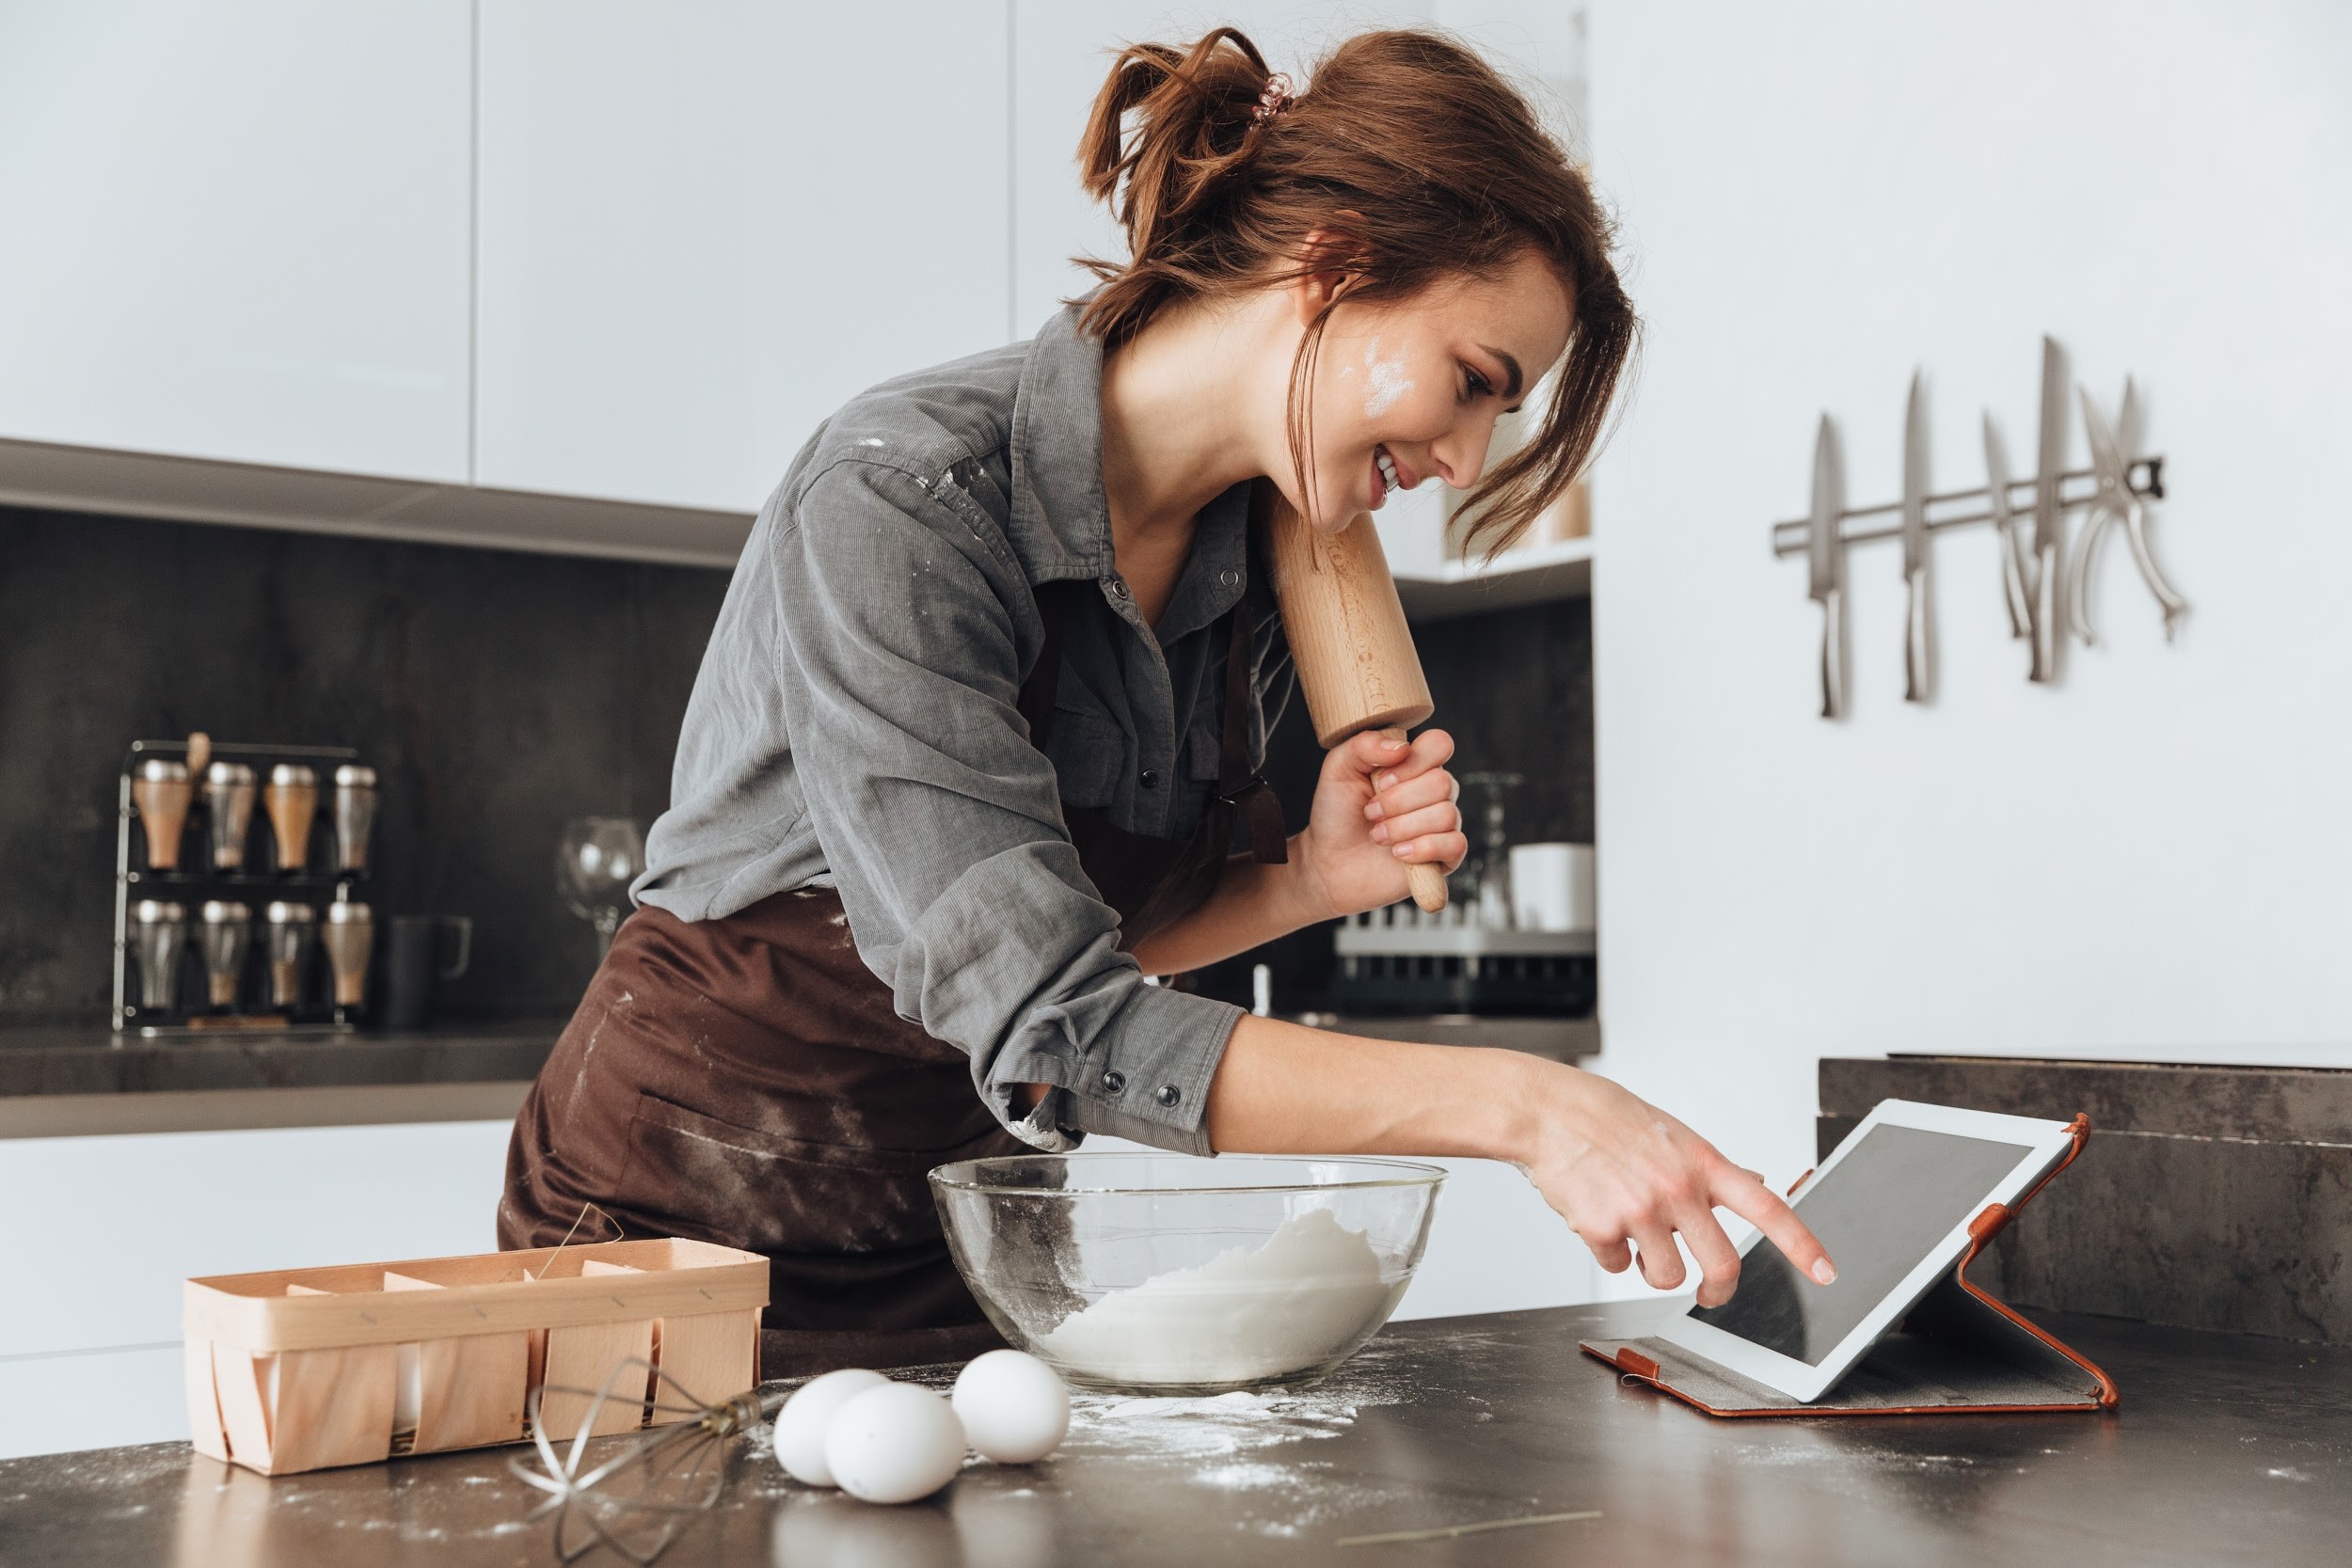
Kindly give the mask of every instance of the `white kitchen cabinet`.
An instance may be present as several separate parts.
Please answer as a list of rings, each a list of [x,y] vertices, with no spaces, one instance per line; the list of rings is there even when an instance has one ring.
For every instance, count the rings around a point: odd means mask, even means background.
[[[731,3],[668,8],[622,0],[489,0],[482,7],[477,482],[487,486],[744,512],[756,508],[822,418],[873,382],[1006,341],[1009,317],[1008,4],[958,0],[828,7]]]
[[[491,1251],[510,1123],[501,1120],[0,1140],[0,1191],[12,1204],[9,1283],[0,1305],[0,1458],[70,1449],[186,1438],[179,1374],[182,1280],[194,1275]]]
[[[461,483],[468,478],[471,47],[469,0],[214,0],[200,7],[152,0],[0,4],[0,438]]]

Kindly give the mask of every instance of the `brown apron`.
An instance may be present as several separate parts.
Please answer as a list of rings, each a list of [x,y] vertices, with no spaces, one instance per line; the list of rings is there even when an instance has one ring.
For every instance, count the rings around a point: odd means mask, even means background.
[[[729,917],[691,923],[646,905],[628,918],[518,1114],[497,1224],[501,1247],[512,1249],[625,1236],[676,1235],[746,1248],[771,1259],[771,1300],[762,1320],[763,1377],[787,1377],[845,1365],[890,1367],[963,1358],[1002,1343],[953,1268],[925,1177],[941,1163],[1025,1150],[975,1094],[967,1054],[895,1014],[891,990],[858,957],[837,892],[812,886],[770,896]],[[1253,614],[1246,597],[1231,614],[1218,791],[1189,839],[1159,839],[1119,830],[1096,812],[1063,806],[1065,823],[1088,877],[1120,917],[1123,948],[1200,907],[1213,891],[1244,812],[1258,860],[1283,858],[1279,805],[1248,761]],[[1034,743],[1043,749],[1053,719],[1065,616],[1081,582],[1040,589],[1044,644],[1018,701]]]

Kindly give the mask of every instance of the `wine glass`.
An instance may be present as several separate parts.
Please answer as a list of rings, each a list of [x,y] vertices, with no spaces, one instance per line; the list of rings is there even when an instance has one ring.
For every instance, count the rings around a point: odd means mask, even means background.
[[[599,961],[609,950],[617,927],[629,910],[628,887],[644,867],[644,834],[635,820],[618,817],[580,817],[566,822],[557,855],[557,885],[572,912],[592,924],[599,940]]]

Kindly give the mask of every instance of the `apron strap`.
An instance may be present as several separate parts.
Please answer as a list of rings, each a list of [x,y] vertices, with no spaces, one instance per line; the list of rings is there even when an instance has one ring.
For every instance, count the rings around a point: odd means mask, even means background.
[[[1040,586],[1034,593],[1044,634],[1040,653],[1017,696],[1017,707],[1028,726],[1030,743],[1040,752],[1045,751],[1052,730],[1061,665],[1070,584],[1057,582]]]
[[[1249,715],[1254,705],[1250,676],[1256,627],[1255,612],[1246,590],[1231,612],[1232,633],[1227,657],[1226,683],[1218,784],[1219,798],[1242,812],[1253,860],[1261,863],[1285,863],[1287,859],[1285,824],[1279,799],[1262,775],[1249,766]]]
[[[1286,863],[1286,829],[1279,799],[1261,774],[1250,767],[1248,738],[1252,697],[1250,673],[1256,629],[1256,613],[1246,593],[1229,615],[1230,630],[1217,789],[1219,800],[1242,813],[1254,860],[1263,863]],[[1085,584],[1056,583],[1041,587],[1036,597],[1044,633],[1041,651],[1018,695],[1017,705],[1028,727],[1031,744],[1042,752],[1052,733],[1071,590]]]

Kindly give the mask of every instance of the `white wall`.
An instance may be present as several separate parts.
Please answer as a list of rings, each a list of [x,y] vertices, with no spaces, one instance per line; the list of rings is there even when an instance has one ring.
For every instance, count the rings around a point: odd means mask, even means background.
[[[1934,1051],[2244,1061],[2352,1060],[2352,646],[2342,607],[2352,566],[2352,12],[2332,4],[1677,4],[1599,0],[1591,29],[1597,176],[1621,210],[1650,337],[1635,404],[1598,476],[1596,626],[1607,1068],[1783,1180],[1808,1165],[1820,1055]],[[1932,707],[1901,703],[1901,576],[1892,544],[1852,553],[1854,714],[1842,725],[1816,719],[1819,622],[1801,562],[1772,560],[1766,526],[1805,512],[1813,422],[1827,408],[1845,430],[1850,503],[1897,498],[1904,384],[1916,364],[1931,379],[1937,488],[1982,483],[1979,410],[2001,421],[2014,472],[2032,470],[2039,335],[2048,330],[2108,409],[2134,372],[2172,495],[2155,509],[2155,549],[2195,608],[2173,646],[2118,540],[2106,551],[2096,605],[2107,645],[2070,653],[2061,686],[2031,688],[2007,627],[1991,539],[1981,529],[1936,544],[1943,690]]]

